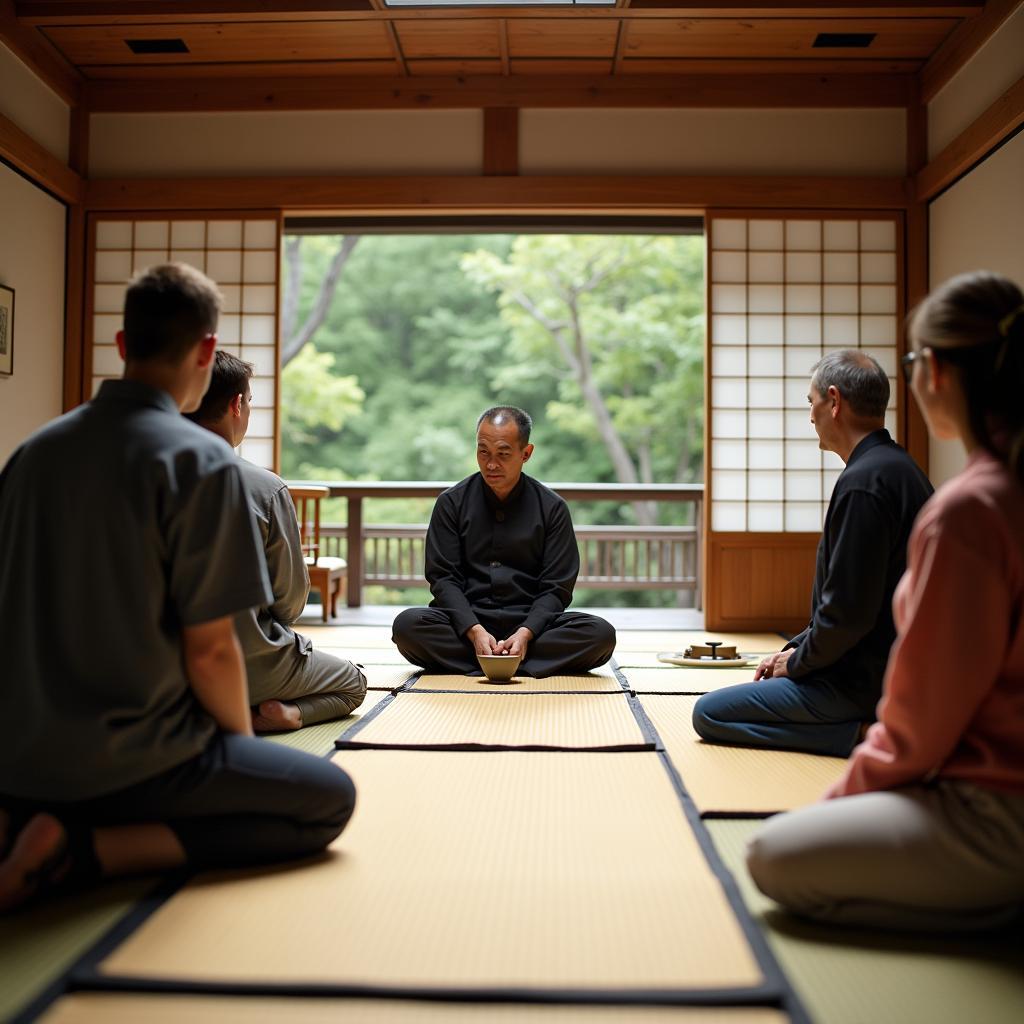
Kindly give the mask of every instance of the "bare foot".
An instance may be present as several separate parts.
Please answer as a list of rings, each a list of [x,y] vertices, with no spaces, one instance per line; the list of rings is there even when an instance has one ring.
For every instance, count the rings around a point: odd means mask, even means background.
[[[36,892],[41,882],[51,881],[46,875],[63,853],[66,840],[65,830],[58,820],[48,814],[42,813],[33,816],[15,839],[9,854],[0,865],[0,913],[11,910],[29,900]]]
[[[263,702],[258,706],[257,713],[253,713],[253,727],[256,732],[286,731],[296,730],[302,727],[302,716],[299,707],[293,703],[276,700],[268,700]]]

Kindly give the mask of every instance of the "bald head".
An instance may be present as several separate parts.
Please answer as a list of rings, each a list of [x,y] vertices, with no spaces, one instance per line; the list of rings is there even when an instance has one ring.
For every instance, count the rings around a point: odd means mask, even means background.
[[[821,395],[826,395],[830,387],[834,387],[857,416],[872,420],[884,420],[890,394],[890,386],[887,376],[875,359],[861,350],[847,349],[830,353],[816,363],[812,370],[811,386]]]

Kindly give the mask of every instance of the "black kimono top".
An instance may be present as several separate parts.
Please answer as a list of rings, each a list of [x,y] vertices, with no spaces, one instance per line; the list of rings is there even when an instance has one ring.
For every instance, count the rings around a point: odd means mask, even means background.
[[[524,474],[505,501],[500,501],[478,472],[440,494],[431,516],[425,547],[426,578],[433,594],[432,606],[448,613],[456,633],[461,635],[479,621],[478,612],[497,610],[521,612],[523,625],[537,637],[569,606],[579,569],[579,555],[571,518],[565,501],[548,488]]]
[[[787,664],[786,675],[794,679],[815,676],[827,678],[870,700],[879,698],[889,652],[896,636],[892,612],[893,592],[905,570],[908,538],[917,513],[933,492],[930,482],[908,453],[882,428],[862,439],[854,449],[833,490],[817,552],[812,601],[812,617],[808,627],[785,646],[795,649]]]

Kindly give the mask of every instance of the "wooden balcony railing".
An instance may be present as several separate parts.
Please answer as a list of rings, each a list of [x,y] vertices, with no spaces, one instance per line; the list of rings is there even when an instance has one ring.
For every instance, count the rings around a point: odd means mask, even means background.
[[[582,567],[576,586],[593,588],[627,590],[669,589],[692,593],[695,608],[701,607],[703,485],[652,485],[574,484],[548,485],[568,501],[685,502],[694,505],[693,526],[576,526],[576,533]],[[451,484],[436,482],[326,482],[332,497],[347,499],[348,523],[323,525],[321,532],[323,553],[343,557],[348,561],[348,606],[360,607],[365,584],[402,587],[423,585],[425,524],[385,524],[363,525],[363,500],[367,498],[435,498]]]

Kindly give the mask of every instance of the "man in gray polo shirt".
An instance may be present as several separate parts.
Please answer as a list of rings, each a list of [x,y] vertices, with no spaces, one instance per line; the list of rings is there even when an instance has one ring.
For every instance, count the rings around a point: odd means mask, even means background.
[[[118,344],[126,363],[123,380],[104,382],[95,399],[42,428],[15,452],[0,475],[0,615],[7,638],[0,715],[12,727],[0,748],[0,911],[9,910],[51,887],[121,874],[190,866],[241,865],[294,858],[320,851],[345,828],[355,802],[350,778],[328,761],[253,738],[244,665],[232,622],[236,612],[267,602],[271,597],[258,536],[246,502],[236,458],[227,444],[179,415],[197,407],[209,381],[220,298],[213,283],[192,268],[170,264],[143,273],[129,286]]]
[[[275,474],[240,458],[238,462],[246,494],[256,521],[274,600],[236,614],[235,625],[245,658],[255,731],[291,730],[348,715],[365,697],[367,681],[359,668],[350,661],[313,649],[312,642],[291,628],[304,609],[309,591],[309,580],[294,506],[285,482]],[[252,365],[225,351],[216,351],[210,385],[199,408],[187,417],[225,440],[233,448],[242,443],[250,422]]]

